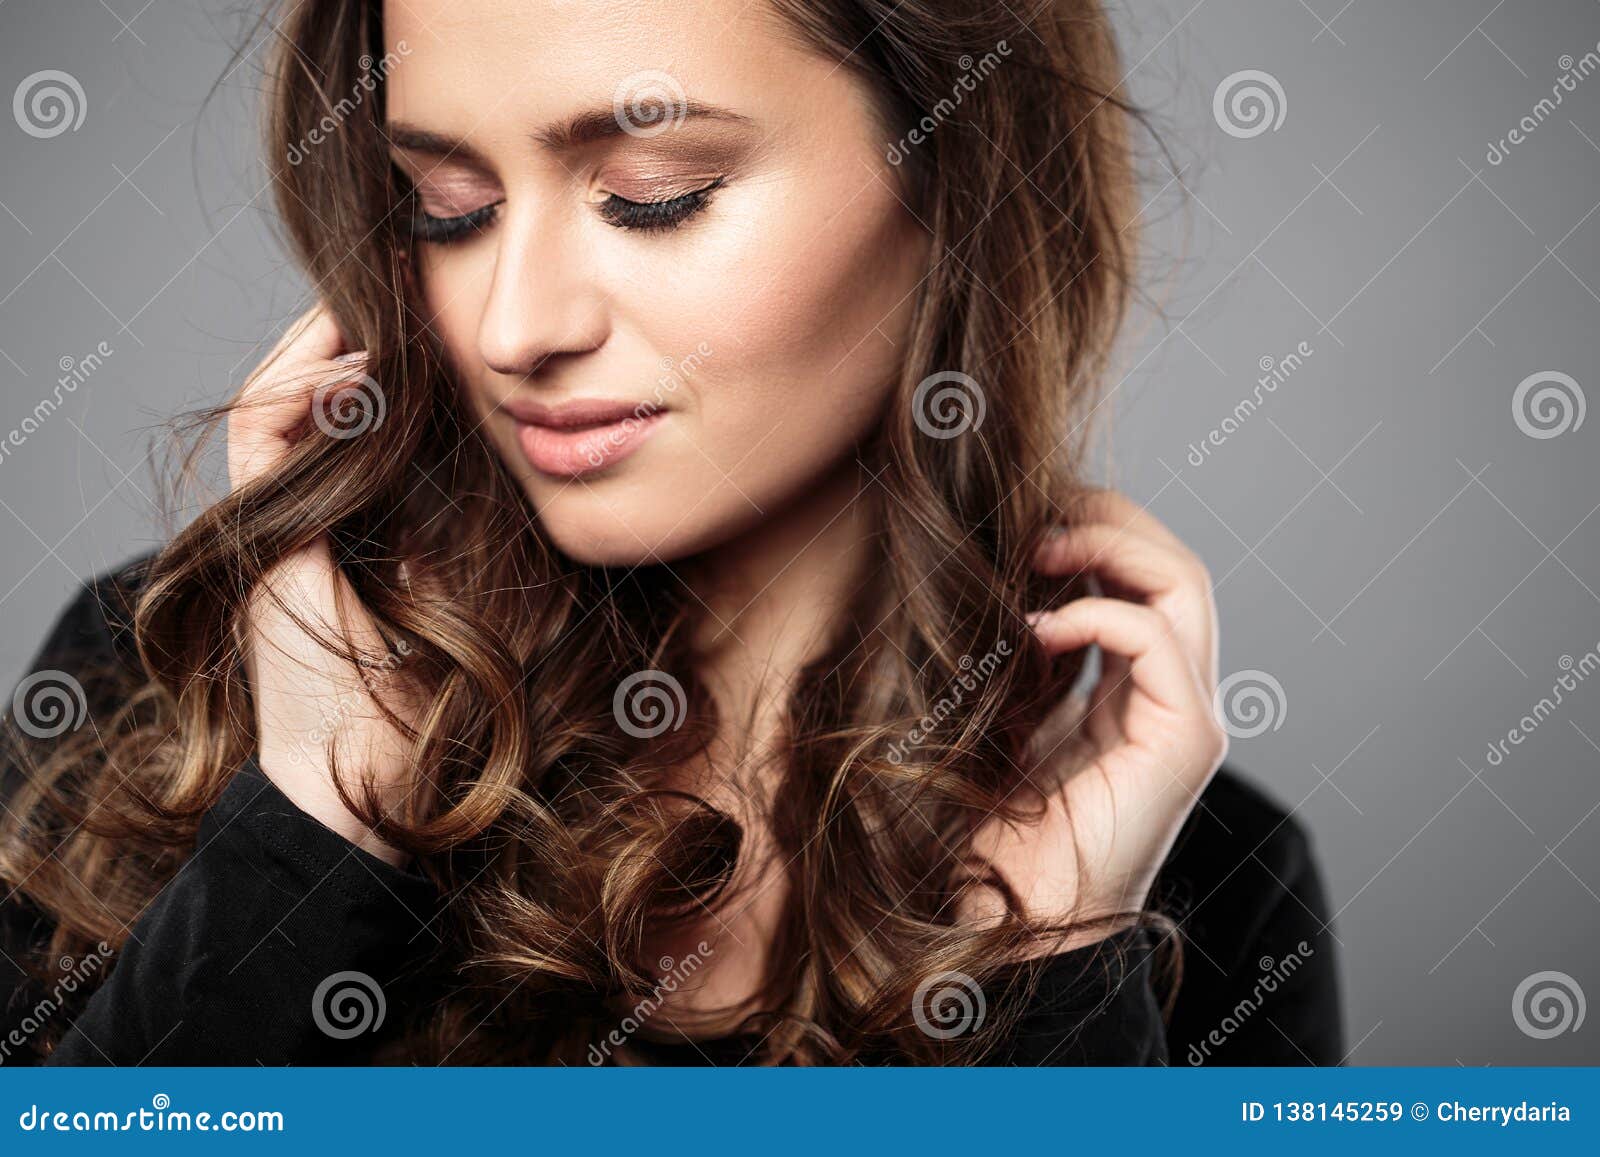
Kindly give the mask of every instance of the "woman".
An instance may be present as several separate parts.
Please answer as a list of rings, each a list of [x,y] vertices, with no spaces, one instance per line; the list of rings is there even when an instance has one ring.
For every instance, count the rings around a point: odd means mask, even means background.
[[[463,1063],[1337,1063],[1342,1050],[1325,902],[1301,827],[1225,771],[1211,584],[1198,560],[1138,505],[1082,482],[1084,439],[1132,273],[1133,180],[1114,42],[1092,0],[1047,3],[1023,26],[1005,4],[711,0],[570,5],[519,0],[312,0],[280,12],[269,149],[280,213],[319,298],[210,426],[226,425],[228,490],[161,551],[91,585],[59,623],[17,695],[0,860],[15,1014],[58,992],[22,1051],[50,1063],[281,1063],[424,1060]],[[41,715],[39,671],[67,686],[66,719]],[[104,958],[63,995],[52,970]]]

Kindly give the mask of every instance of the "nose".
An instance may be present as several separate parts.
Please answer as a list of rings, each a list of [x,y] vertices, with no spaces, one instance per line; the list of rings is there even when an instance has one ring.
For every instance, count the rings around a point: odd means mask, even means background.
[[[526,377],[537,373],[551,358],[564,353],[580,353],[599,348],[609,332],[609,315],[604,297],[599,291],[571,225],[556,219],[507,214],[502,222],[492,281],[478,332],[479,353],[487,367],[501,374]]]

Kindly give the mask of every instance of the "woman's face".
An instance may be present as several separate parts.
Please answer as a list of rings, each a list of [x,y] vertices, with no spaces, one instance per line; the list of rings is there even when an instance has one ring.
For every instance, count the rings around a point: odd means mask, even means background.
[[[421,228],[412,252],[425,310],[488,437],[522,486],[553,543],[576,560],[600,564],[665,561],[718,545],[774,513],[853,458],[856,443],[880,420],[928,256],[927,235],[904,204],[867,91],[851,72],[807,51],[767,3],[738,0],[391,0],[383,8],[390,67],[386,114],[395,161],[417,186]]]

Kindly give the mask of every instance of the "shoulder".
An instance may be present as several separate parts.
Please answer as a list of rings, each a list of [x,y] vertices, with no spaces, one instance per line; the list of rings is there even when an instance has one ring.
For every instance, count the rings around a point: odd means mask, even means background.
[[[1170,1055],[1192,1064],[1340,1064],[1344,1053],[1337,936],[1311,833],[1291,808],[1231,769],[1222,769],[1203,793],[1163,870],[1155,905],[1177,921],[1182,955],[1182,979],[1168,1032]]]
[[[1246,852],[1286,881],[1312,868],[1312,835],[1302,820],[1269,792],[1238,771],[1224,765],[1202,793],[1180,842],[1180,852],[1187,851],[1191,862],[1196,855],[1223,851]]]
[[[137,677],[141,667],[133,630],[135,604],[156,552],[148,552],[96,574],[81,583],[59,611],[25,667],[16,677],[8,700],[5,758],[0,763],[0,798],[9,798],[22,753],[11,744],[47,743],[70,727],[76,729],[111,705]]]
[[[1158,899],[1174,917],[1184,922],[1190,937],[1227,947],[1245,948],[1284,905],[1296,906],[1324,923],[1328,917],[1312,835],[1304,822],[1278,800],[1231,767],[1220,768],[1199,799],[1164,866]]]
[[[83,663],[109,660],[138,663],[133,637],[134,607],[156,553],[152,551],[134,557],[121,564],[98,573],[80,583],[54,621],[25,672],[24,677],[52,668],[70,673]]]

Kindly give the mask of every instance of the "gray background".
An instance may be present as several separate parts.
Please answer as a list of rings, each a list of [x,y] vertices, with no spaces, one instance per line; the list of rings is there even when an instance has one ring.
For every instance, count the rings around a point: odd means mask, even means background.
[[[1600,415],[1546,439],[1525,434],[1512,413],[1516,385],[1536,372],[1563,371],[1600,405],[1596,326],[1600,309],[1600,75],[1591,75],[1496,166],[1485,155],[1557,82],[1564,55],[1580,58],[1600,41],[1600,6],[1588,0],[1141,1],[1120,7],[1129,94],[1156,113],[1173,161],[1152,157],[1146,223],[1159,313],[1147,312],[1112,383],[1113,479],[1193,544],[1212,567],[1223,622],[1223,672],[1265,672],[1282,688],[1266,732],[1233,740],[1232,758],[1314,830],[1343,943],[1352,1063],[1566,1064],[1600,1061],[1600,1017],[1542,1040],[1519,1029],[1512,996],[1525,977],[1552,969],[1600,998],[1600,675],[1586,681],[1497,767],[1486,754],[1555,685],[1563,655],[1577,662],[1600,646]],[[156,0],[9,0],[0,7],[0,97],[43,68],[69,71],[86,93],[81,128],[39,140],[0,109],[0,435],[18,428],[72,360],[107,342],[114,353],[0,462],[0,678],[11,687],[77,581],[159,541],[152,457],[163,421],[184,407],[224,397],[307,299],[277,248],[254,148],[260,53],[246,40],[248,6]],[[1248,138],[1223,132],[1211,99],[1223,79],[1245,68],[1270,72],[1285,93],[1282,125]],[[1279,359],[1305,340],[1314,353],[1197,466],[1189,453],[1253,391],[1262,358]]]

